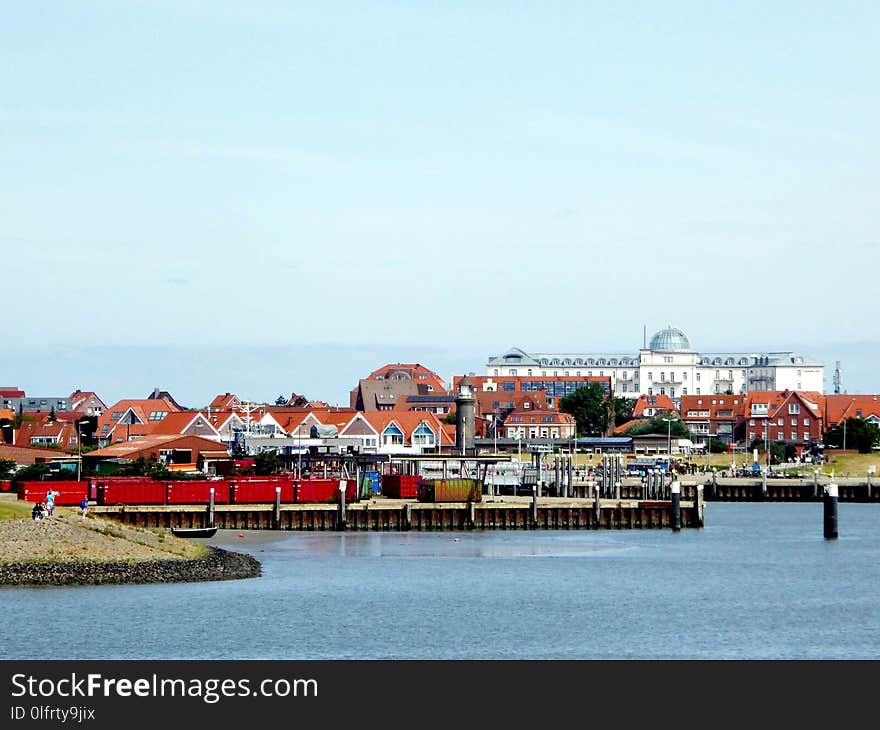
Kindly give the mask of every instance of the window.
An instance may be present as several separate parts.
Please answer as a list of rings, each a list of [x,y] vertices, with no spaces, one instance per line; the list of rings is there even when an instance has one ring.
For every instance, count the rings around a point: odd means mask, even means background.
[[[685,386],[682,390],[682,394],[686,396],[687,394],[687,389]]]
[[[696,389],[696,395],[700,395],[700,389],[698,386]]]
[[[791,420],[791,425],[793,426],[797,426],[798,420],[799,419],[793,418]]]
[[[755,439],[755,433],[754,431],[750,431],[749,434],[749,440],[752,441]]]
[[[809,441],[810,439],[810,435],[808,431],[804,431],[806,432],[803,432],[803,440],[805,441]]]
[[[797,439],[797,433],[795,432],[791,432],[790,437],[791,435],[791,441],[796,441]]]
[[[720,379],[720,372],[719,370],[715,370],[715,378],[716,380]]]
[[[168,411],[151,411],[149,418],[150,421],[155,421],[162,420],[168,415]]]
[[[499,374],[499,370],[496,368],[494,369],[493,370],[493,375],[497,376]]]
[[[803,426],[808,427],[809,427],[810,423],[809,419],[808,418],[804,418],[806,419],[803,419]]]
[[[648,376],[648,380],[653,380],[653,375],[652,371],[649,371],[647,375]]]
[[[670,390],[670,396],[673,397],[674,397],[675,393],[675,391],[673,387],[671,387]]]
[[[777,434],[777,440],[782,441],[784,441],[784,433],[783,431],[779,431]]]
[[[403,433],[396,425],[392,423],[384,430],[382,436],[384,445],[403,445]]]
[[[795,403],[790,403],[788,409],[789,414],[798,414],[800,413],[799,404]]]
[[[728,380],[732,380],[733,378],[732,370],[729,370],[728,373]]]
[[[434,434],[429,427],[425,423],[421,423],[418,428],[414,431],[412,439],[413,445],[425,446],[429,447],[434,446],[435,440]]]
[[[700,382],[701,378],[701,373],[698,371],[696,374],[696,381],[699,382]]]
[[[622,385],[622,392],[627,392],[627,387],[628,385],[625,381]]]
[[[664,362],[667,363],[671,363],[673,362],[673,358],[670,356],[665,356],[664,358]]]
[[[648,394],[651,395],[652,393],[652,389],[650,386],[647,390]]]
[[[508,374],[511,376],[516,376],[517,372],[516,369],[509,369],[509,370]]]
[[[750,426],[754,426],[755,425],[755,421],[754,419],[750,419],[749,424]]]
[[[782,426],[784,425],[784,419],[782,418],[778,418],[777,423],[777,425]]]
[[[685,370],[682,375],[682,379],[683,381],[687,381],[687,373]]]
[[[665,395],[665,388],[663,387],[661,387],[660,392],[661,395]]]
[[[577,370],[579,371],[576,371],[576,376],[580,377],[581,375],[581,371]]]
[[[118,420],[122,413],[121,411],[113,411],[111,415],[111,420],[115,421]]]

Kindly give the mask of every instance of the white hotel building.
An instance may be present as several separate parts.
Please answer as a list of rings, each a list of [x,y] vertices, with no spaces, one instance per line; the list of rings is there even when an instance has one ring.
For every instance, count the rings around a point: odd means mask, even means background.
[[[670,327],[655,333],[648,345],[636,354],[528,353],[515,347],[503,355],[489,358],[486,374],[502,381],[505,376],[529,377],[588,376],[610,377],[615,394],[620,397],[636,397],[641,394],[664,394],[676,399],[683,395],[703,395],[727,393],[744,393],[755,390],[791,390],[824,392],[824,365],[795,352],[745,352],[699,353],[692,350],[688,338],[681,330]]]

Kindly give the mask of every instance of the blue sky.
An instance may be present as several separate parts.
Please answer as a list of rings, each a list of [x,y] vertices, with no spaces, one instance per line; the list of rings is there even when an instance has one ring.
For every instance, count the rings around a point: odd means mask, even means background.
[[[396,2],[322,3],[155,0],[52,2],[7,0],[0,9],[0,269],[13,313],[0,326],[15,351],[0,367],[0,381],[33,391],[98,386],[106,371],[70,372],[80,361],[53,355],[57,374],[28,382],[45,353],[101,347],[103,367],[121,373],[130,364],[125,347],[146,346],[191,353],[238,346],[274,346],[300,355],[288,383],[254,378],[254,398],[289,389],[332,398],[386,359],[410,361],[435,352],[437,370],[480,370],[487,356],[514,345],[535,351],[635,350],[646,322],[649,333],[671,323],[684,329],[698,349],[811,347],[834,356],[838,348],[867,374],[877,357],[851,353],[858,343],[876,343],[875,284],[880,247],[876,201],[880,200],[880,44],[880,5],[874,2],[464,3]],[[208,391],[224,391],[234,378],[229,366],[200,355],[186,360]],[[324,354],[350,361],[352,368],[330,383]],[[864,379],[855,389],[880,391],[880,380]],[[361,364],[366,351],[381,359]]]

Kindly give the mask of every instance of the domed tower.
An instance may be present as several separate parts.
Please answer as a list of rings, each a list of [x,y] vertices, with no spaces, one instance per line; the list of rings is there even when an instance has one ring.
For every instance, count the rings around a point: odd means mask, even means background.
[[[465,376],[459,383],[456,398],[456,454],[461,455],[473,455],[475,451],[475,421],[476,399],[473,390],[473,383]]]
[[[688,338],[681,330],[670,326],[657,332],[653,336],[650,341],[648,349],[652,351],[679,352],[691,352],[691,347]]]

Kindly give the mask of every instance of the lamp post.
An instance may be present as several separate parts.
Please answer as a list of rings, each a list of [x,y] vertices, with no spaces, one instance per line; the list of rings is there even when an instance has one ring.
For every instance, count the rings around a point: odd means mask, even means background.
[[[670,461],[671,461],[671,422],[678,419],[662,418],[663,421],[667,422],[667,427],[668,431],[667,436],[667,454]]]
[[[77,473],[77,482],[81,481],[82,463],[82,435],[81,426],[83,425],[83,421],[77,421],[76,424],[78,450]]]

